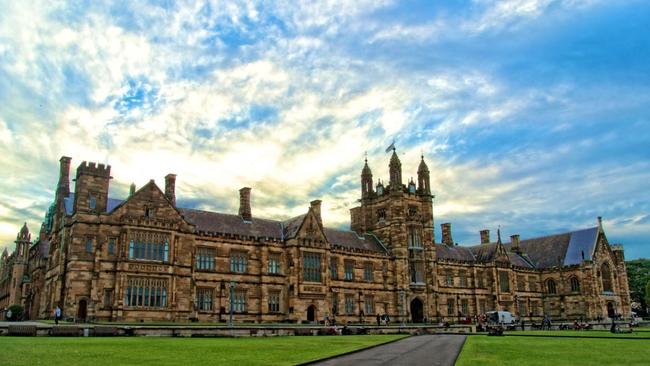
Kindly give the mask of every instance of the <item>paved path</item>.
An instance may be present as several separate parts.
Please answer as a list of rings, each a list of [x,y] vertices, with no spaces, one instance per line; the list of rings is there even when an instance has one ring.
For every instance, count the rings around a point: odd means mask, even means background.
[[[423,335],[419,336],[414,336],[382,346],[331,359],[314,364],[319,366],[340,365],[368,366],[391,365],[401,365],[410,366],[431,365],[442,366],[447,365],[452,366],[461,350],[466,337],[465,335]]]

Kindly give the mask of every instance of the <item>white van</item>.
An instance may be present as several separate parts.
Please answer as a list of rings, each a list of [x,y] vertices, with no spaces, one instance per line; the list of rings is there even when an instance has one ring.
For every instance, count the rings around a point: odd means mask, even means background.
[[[486,316],[489,324],[498,324],[511,325],[515,323],[515,319],[511,313],[507,311],[491,311],[486,313]]]

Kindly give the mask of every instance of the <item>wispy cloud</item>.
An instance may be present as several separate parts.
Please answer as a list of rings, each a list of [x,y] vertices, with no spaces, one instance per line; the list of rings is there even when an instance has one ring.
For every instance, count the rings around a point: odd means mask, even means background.
[[[366,152],[376,178],[388,177],[385,147],[395,137],[406,177],[414,176],[422,151],[432,172],[436,221],[453,221],[457,241],[473,243],[478,229],[500,225],[525,237],[591,225],[598,214],[604,216],[613,240],[623,241],[632,257],[646,255],[641,238],[649,233],[647,215],[650,205],[645,185],[649,177],[647,115],[650,52],[647,40],[647,6],[639,1],[630,5],[588,0],[525,0],[491,1],[480,0],[456,3],[374,1],[184,2],[0,3],[0,164],[4,177],[0,186],[0,242],[7,246],[25,220],[35,232],[53,197],[59,156],[73,156],[73,167],[84,159],[113,165],[112,196],[125,197],[130,182],[140,185],[171,172],[177,173],[179,205],[236,212],[238,187],[251,185],[254,215],[281,218],[304,212],[313,198],[323,199],[324,220],[328,225],[347,226],[350,208],[357,204],[360,167]]]

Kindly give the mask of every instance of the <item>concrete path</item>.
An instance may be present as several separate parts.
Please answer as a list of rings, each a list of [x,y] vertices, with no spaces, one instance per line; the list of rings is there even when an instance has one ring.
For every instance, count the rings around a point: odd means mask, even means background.
[[[461,350],[466,337],[465,335],[422,335],[420,336],[414,336],[395,342],[385,345],[316,363],[314,365],[322,366],[331,365],[343,365],[366,366],[393,365],[418,366],[423,365],[452,366]]]

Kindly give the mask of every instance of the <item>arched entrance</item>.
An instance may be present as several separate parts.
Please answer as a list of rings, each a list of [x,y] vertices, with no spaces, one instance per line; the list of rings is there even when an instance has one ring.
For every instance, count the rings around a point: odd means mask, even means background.
[[[423,311],[423,305],[422,301],[418,298],[414,298],[411,302],[410,305],[411,319],[412,323],[422,323],[424,318]]]
[[[314,305],[310,305],[307,310],[307,321],[311,323],[315,321],[316,319],[316,308]]]
[[[84,299],[79,301],[78,305],[77,320],[79,321],[83,321],[85,322],[87,315],[87,300]]]
[[[607,311],[608,317],[613,319],[614,318],[616,317],[616,313],[614,305],[614,303],[610,301],[610,302],[607,303]]]

